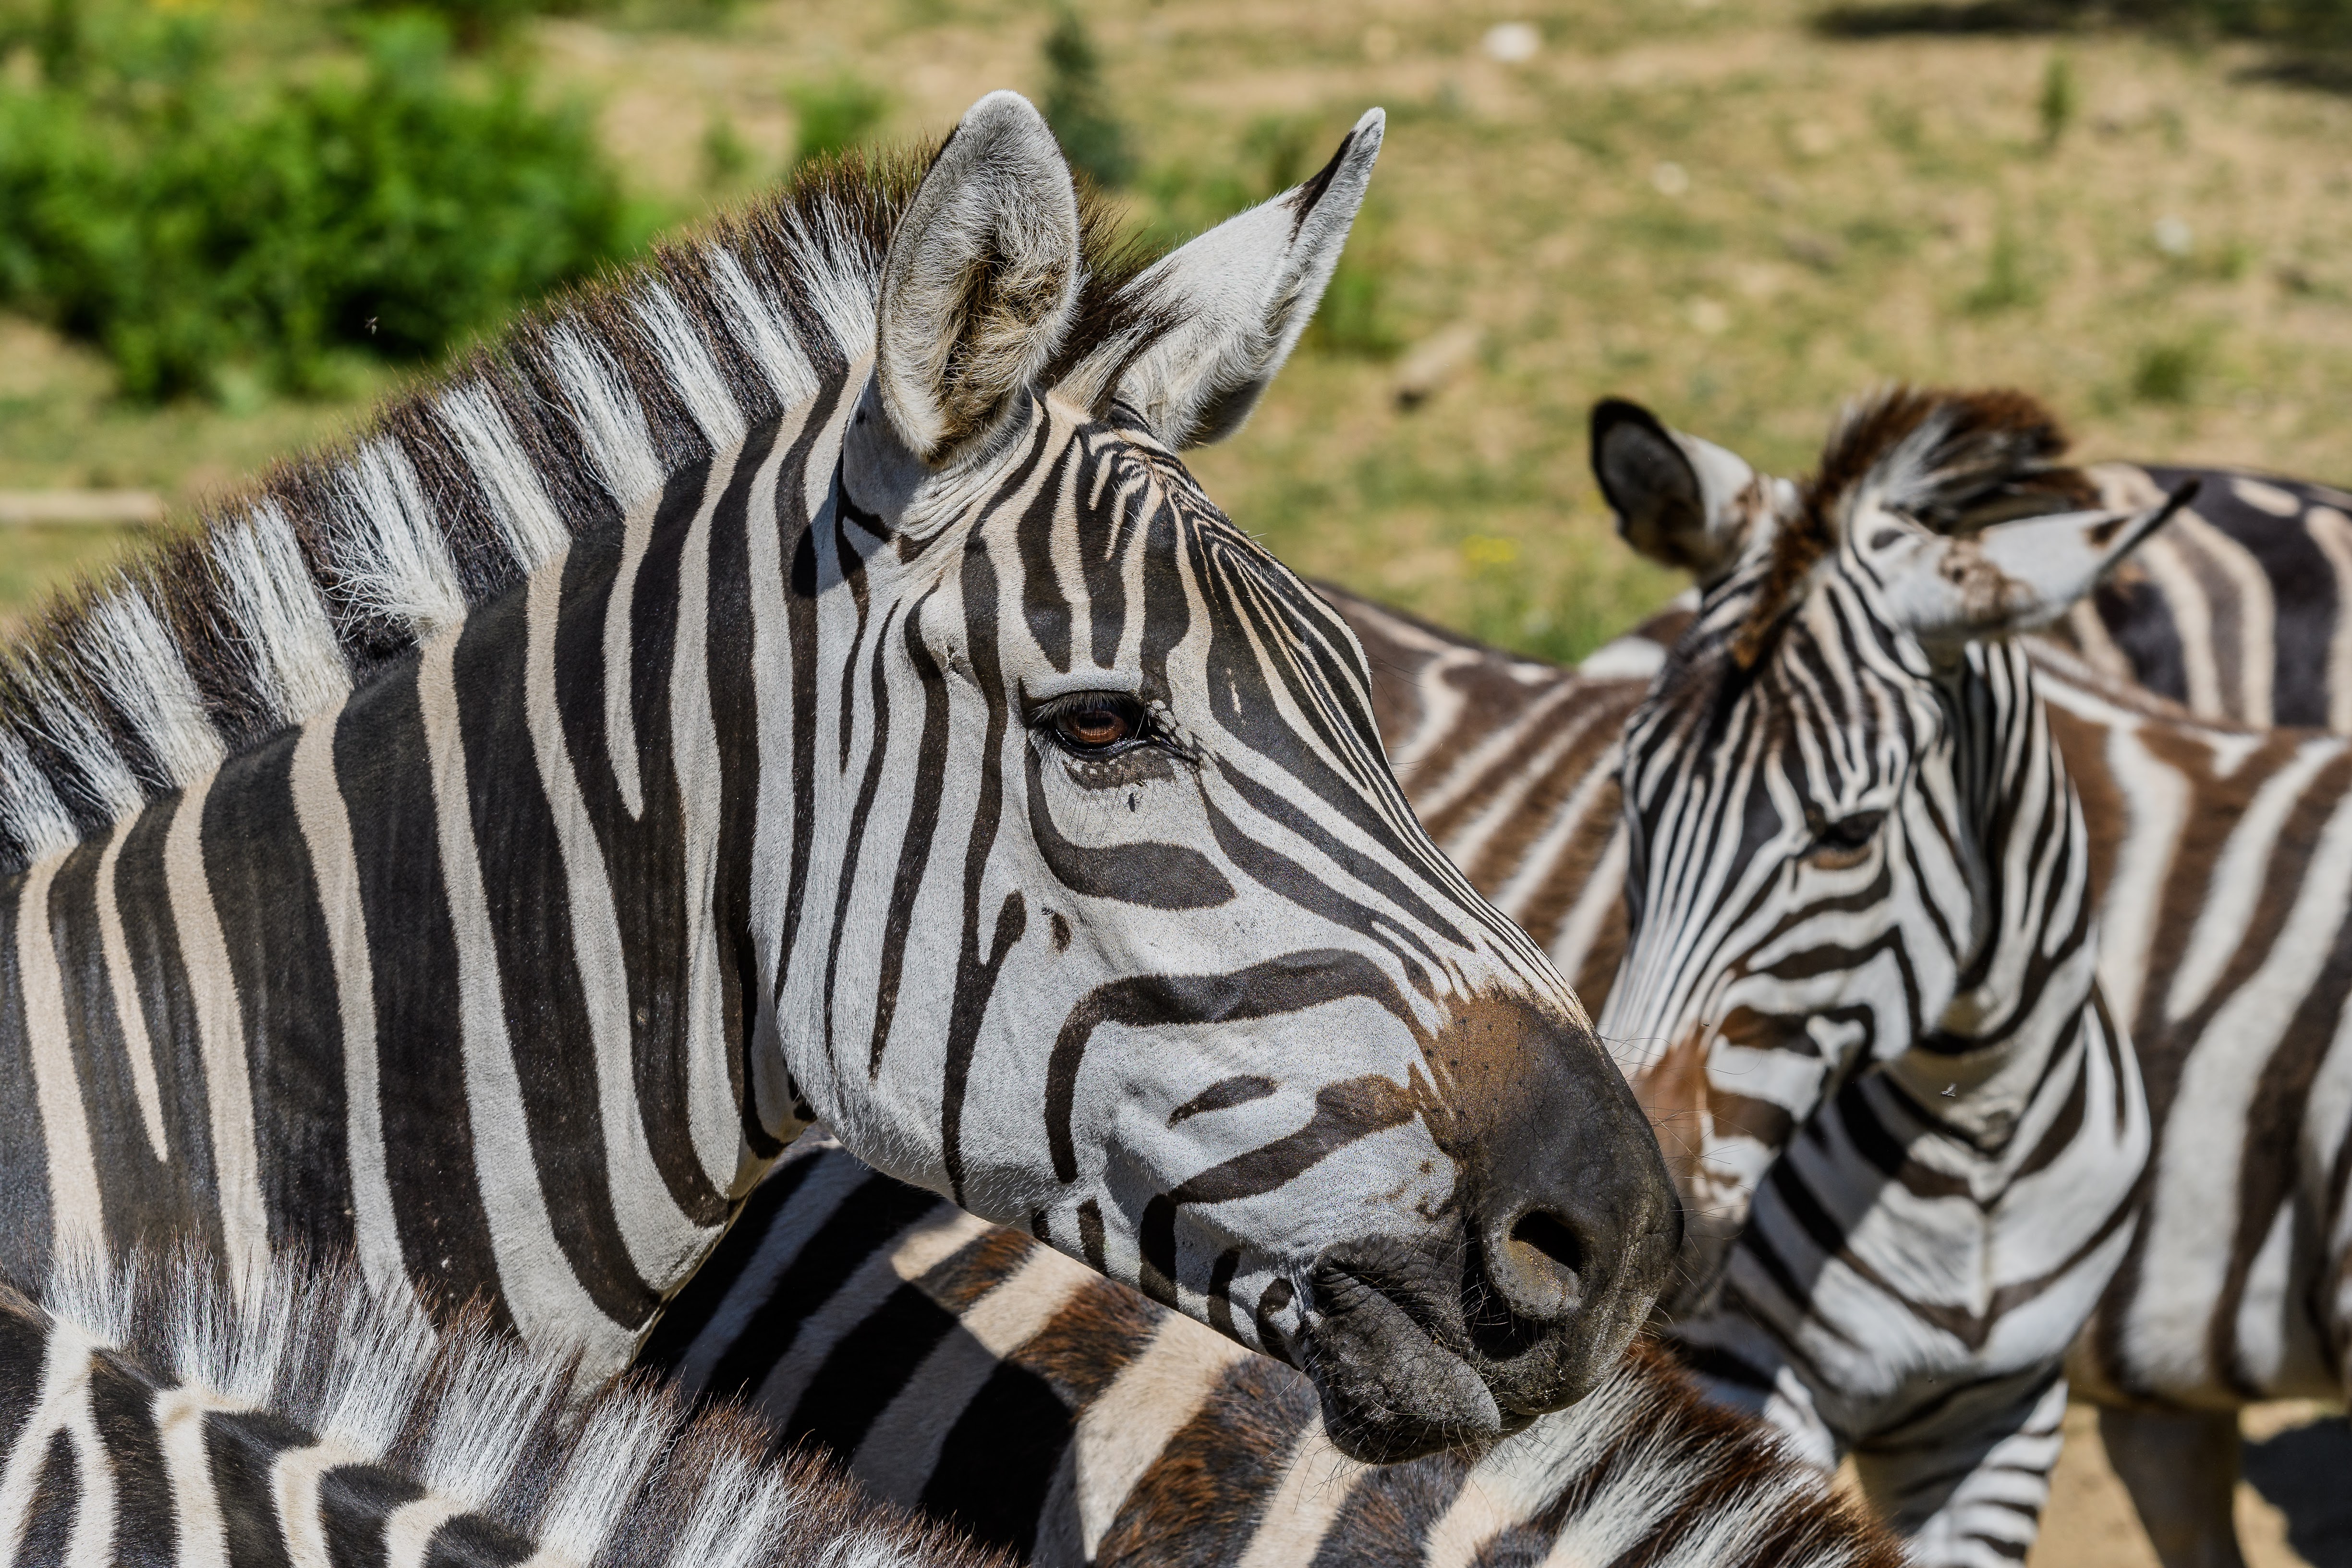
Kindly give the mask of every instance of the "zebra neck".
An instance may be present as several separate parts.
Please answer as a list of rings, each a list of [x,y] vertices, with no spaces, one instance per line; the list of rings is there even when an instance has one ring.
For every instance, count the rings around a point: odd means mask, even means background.
[[[17,878],[0,909],[0,945],[16,1002],[0,1018],[0,1124],[27,1131],[0,1142],[0,1268],[34,1279],[60,1246],[119,1256],[140,1240],[193,1232],[235,1261],[290,1246],[355,1255],[372,1277],[408,1279],[430,1301],[480,1300],[537,1343],[585,1346],[591,1373],[619,1365],[664,1299],[706,1254],[740,1194],[798,1128],[772,1007],[781,907],[752,908],[792,836],[761,774],[762,739],[795,732],[793,690],[813,679],[814,616],[788,628],[784,564],[811,488],[829,489],[839,431],[806,442],[804,408],[670,479],[613,541],[583,540],[362,684],[341,708],[229,759],[214,774]]]
[[[1891,1069],[1925,1105],[1981,1143],[2007,1138],[2057,1056],[2084,1047],[2086,1022],[2097,1008],[2095,922],[2088,885],[2087,841],[2082,813],[2041,698],[2021,653],[2004,646],[1986,649],[1955,678],[1957,792],[1971,834],[1973,947],[1952,998],[1917,1045]]]

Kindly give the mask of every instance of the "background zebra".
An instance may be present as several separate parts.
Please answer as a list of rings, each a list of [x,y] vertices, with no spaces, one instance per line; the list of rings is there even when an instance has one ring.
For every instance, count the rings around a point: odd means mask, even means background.
[[[2345,859],[2352,763],[2338,735],[2262,727],[2266,714],[2291,711],[2343,725],[2344,664],[2334,655],[2344,584],[2331,565],[2352,542],[2351,497],[2319,484],[2229,471],[2103,465],[2086,471],[2111,499],[2145,499],[2158,481],[2201,480],[2199,504],[2101,586],[2095,618],[2082,606],[2029,647],[2085,816],[2100,908],[2100,978],[2141,1059],[2156,1132],[2144,1219],[2068,1364],[2075,1390],[2101,1403],[2103,1441],[2168,1568],[2241,1563],[2233,1519],[2238,1407],[2256,1398],[2344,1398],[2352,1334],[2352,1242],[2344,1172],[2352,1151],[2352,1051],[2342,1037],[2352,979],[2352,863]],[[1643,470],[1685,496],[1741,464],[1692,438],[1619,416],[1620,488],[1635,511],[1674,504],[1642,493]],[[1702,455],[1676,478],[1664,442]],[[1718,535],[1737,501],[1711,507]]]
[[[1381,757],[1360,656],[1338,618],[1209,505],[1172,452],[1234,427],[1305,325],[1362,196],[1382,124],[1368,114],[1314,179],[1145,268],[1087,208],[1035,110],[1000,93],[976,105],[931,163],[822,168],[773,204],[517,332],[447,385],[396,404],[349,453],[285,468],[211,525],[58,614],[0,679],[0,850],[15,863],[0,939],[0,1274],[32,1279],[63,1248],[110,1253],[185,1230],[246,1280],[265,1250],[352,1251],[372,1279],[441,1308],[480,1297],[496,1325],[615,1369],[776,1152],[816,1113],[881,1166],[1039,1237],[1315,1377],[1343,1443],[1371,1456],[1491,1436],[1579,1394],[1610,1366],[1662,1281],[1678,1222],[1648,1129],[1558,974],[1427,843]]]
[[[740,1393],[790,1440],[831,1447],[868,1487],[1049,1568],[1207,1564],[1350,1564],[1367,1568],[1510,1563],[1725,1568],[1895,1568],[1900,1552],[1751,1422],[1706,1404],[1646,1342],[1584,1403],[1544,1417],[1475,1460],[1450,1453],[1376,1468],[1347,1458],[1325,1436],[1306,1382],[1007,1230],[992,1227],[810,1140],[758,1188],[718,1256],[673,1306],[648,1346],[646,1363],[710,1398]]]
[[[2352,492],[2317,482],[2229,468],[2103,462],[2078,468],[2062,467],[2063,437],[2034,460],[2036,494],[2047,502],[2145,508],[2194,482],[2195,499],[2042,636],[2073,646],[2093,668],[2172,699],[2200,717],[2261,729],[2286,725],[2352,731]],[[1630,544],[1662,563],[1690,571],[1702,584],[1717,580],[1758,530],[1793,513],[1799,489],[1710,441],[1670,428],[1641,406],[1612,398],[1595,405],[1591,428],[1595,471]],[[1591,673],[1651,674],[1696,605],[1691,595],[1587,665]]]
[[[769,1568],[853,1563],[866,1568],[978,1568],[996,1559],[941,1527],[915,1522],[808,1457],[774,1464],[762,1427],[731,1412],[689,1417],[682,1401],[633,1380],[575,1399],[572,1364],[533,1355],[475,1314],[444,1334],[404,1296],[375,1297],[351,1268],[318,1269],[281,1258],[234,1291],[207,1258],[186,1250],[169,1259],[105,1265],[85,1257],[62,1259],[37,1300],[0,1286],[0,1561],[14,1564],[274,1563],[294,1568],[534,1563],[543,1568]]]
[[[2352,497],[2328,486],[2243,472],[2102,464],[2083,472],[2111,500],[2146,500],[2160,485],[2198,479],[2200,499],[2031,647],[2086,819],[2100,906],[2100,979],[2137,1047],[2156,1129],[2145,1219],[2069,1364],[2074,1389],[2100,1403],[2100,1436],[2168,1568],[2236,1563],[2237,1407],[2254,1399],[2344,1399],[2352,1349],[2352,1239],[2342,1174],[2352,1145],[2352,1053],[2340,1037],[2352,975],[2352,869],[2338,848],[2352,769],[2339,737],[2265,726],[2271,714],[2346,726],[2343,561],[2352,550]],[[1722,451],[1621,405],[1597,424],[1618,451],[1618,485],[1633,512],[1659,512],[1696,493],[1717,539],[1748,526],[1743,496],[1789,493]],[[1677,476],[1669,447],[1695,455]]]
[[[1600,1024],[1652,1113],[1694,1209],[1700,1270],[1675,1331],[1720,1394],[1768,1411],[1827,1464],[1847,1446],[1867,1491],[1922,1562],[1992,1563],[2022,1554],[2046,1492],[2065,1394],[2059,1362],[2127,1245],[2149,1128],[2132,1050],[2099,997],[2086,833],[2025,655],[2006,634],[2058,616],[2172,510],[2074,512],[1984,523],[2036,499],[2047,416],[2018,395],[1895,393],[1856,405],[1839,422],[1795,517],[1758,537],[1705,596],[1623,737],[1631,940]]]

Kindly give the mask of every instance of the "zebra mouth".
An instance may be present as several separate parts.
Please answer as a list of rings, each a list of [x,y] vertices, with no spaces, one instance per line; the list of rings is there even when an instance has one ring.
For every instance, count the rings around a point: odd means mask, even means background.
[[[1445,1345],[1389,1291],[1349,1265],[1327,1263],[1315,1272],[1315,1293],[1321,1309],[1311,1333],[1304,1337],[1304,1361],[1321,1400],[1327,1430],[1335,1447],[1351,1458],[1370,1463],[1391,1463],[1443,1449],[1483,1447],[1526,1425],[1529,1415],[1507,1415],[1471,1361]]]
[[[1611,1368],[1639,1318],[1605,1288],[1598,1311],[1572,1302],[1539,1318],[1515,1311],[1488,1280],[1477,1243],[1437,1252],[1389,1242],[1333,1248],[1311,1273],[1314,1323],[1299,1347],[1302,1363],[1318,1387],[1329,1438],[1344,1454],[1365,1462],[1390,1463],[1444,1449],[1479,1449],[1524,1427],[1538,1414],[1575,1403]]]

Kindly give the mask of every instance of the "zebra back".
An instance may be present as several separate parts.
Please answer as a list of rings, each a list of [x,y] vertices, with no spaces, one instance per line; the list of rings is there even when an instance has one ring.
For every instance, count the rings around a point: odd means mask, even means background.
[[[875,1501],[813,1455],[778,1457],[766,1429],[732,1409],[694,1414],[676,1395],[630,1379],[575,1396],[576,1363],[541,1358],[473,1318],[436,1332],[404,1294],[373,1293],[352,1267],[309,1268],[281,1258],[242,1290],[231,1290],[210,1258],[191,1250],[111,1266],[68,1258],[36,1295],[0,1281],[0,1562],[91,1563],[132,1561],[275,1563],[289,1568],[342,1568],[351,1563],[534,1563],[548,1568],[781,1568],[853,1562],[877,1568],[986,1568],[998,1560],[949,1531]]]
[[[1376,1568],[1526,1562],[1726,1568],[1894,1568],[1894,1546],[1754,1424],[1705,1404],[1655,1349],[1639,1341],[1617,1372],[1578,1406],[1542,1416],[1487,1450],[1370,1467],[1341,1456],[1323,1429],[1311,1387],[1292,1369],[1240,1350],[1127,1289],[861,1165],[839,1148],[796,1149],[752,1197],[740,1224],[648,1343],[646,1363],[712,1399],[740,1395],[792,1439],[827,1447],[877,1494],[949,1520],[1045,1567],[1343,1563]]]

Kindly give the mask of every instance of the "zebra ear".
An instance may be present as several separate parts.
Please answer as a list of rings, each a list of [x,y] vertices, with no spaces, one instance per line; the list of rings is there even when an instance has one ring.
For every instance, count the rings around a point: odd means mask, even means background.
[[[1940,534],[1885,512],[1858,524],[1857,545],[1885,585],[1889,616],[1925,644],[1948,646],[2032,629],[2058,618],[2093,588],[2105,573],[2191,500],[2199,486],[2192,479],[2158,505],[2139,510],[2078,511],[2000,523],[1961,537]]]
[[[1360,118],[1327,164],[1313,178],[1197,237],[1140,273],[1124,292],[1145,319],[1176,322],[1138,354],[1128,338],[1115,337],[1074,372],[1066,387],[1079,402],[1097,403],[1105,379],[1116,376],[1115,396],[1139,414],[1157,439],[1173,450],[1223,439],[1240,428],[1306,329],[1330,279],[1361,203],[1384,133],[1384,110],[1373,108]]]
[[[903,215],[889,244],[878,300],[876,377],[882,406],[900,439],[933,468],[950,462],[994,425],[1011,399],[1034,379],[1057,346],[1072,317],[1077,290],[1080,239],[1076,197],[1066,163],[1041,115],[1019,94],[999,90],[976,102],[950,135]]]
[[[1728,574],[1748,547],[1759,519],[1769,522],[1768,482],[1740,457],[1713,443],[1673,430],[1639,405],[1612,397],[1595,404],[1591,416],[1591,459],[1597,481],[1615,514],[1620,535],[1640,553],[1664,565],[1689,571],[1703,587]]]

